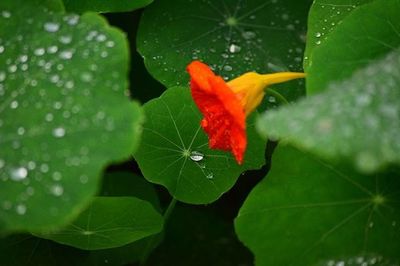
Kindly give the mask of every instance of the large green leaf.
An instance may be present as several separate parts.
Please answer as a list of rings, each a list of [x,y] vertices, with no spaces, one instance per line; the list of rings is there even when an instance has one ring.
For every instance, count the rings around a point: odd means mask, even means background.
[[[151,3],[154,0],[79,0],[81,1],[73,0],[63,0],[66,10],[72,12],[82,13],[86,11],[107,12],[125,12],[130,11],[141,8]]]
[[[163,226],[163,220],[161,215],[148,202],[132,197],[97,197],[85,211],[80,214],[80,216],[65,228],[59,231],[42,234],[39,236],[64,244],[83,249],[92,250],[109,248],[121,246],[160,232]]]
[[[137,103],[132,103],[124,94],[127,88],[128,52],[125,36],[117,30],[109,27],[103,19],[97,15],[88,13],[80,17],[76,15],[65,15],[47,11],[34,1],[13,0],[0,2],[0,68],[0,183],[0,230],[15,231],[27,230],[36,232],[61,226],[73,219],[88,203],[97,190],[102,169],[108,163],[125,159],[136,149],[142,114]]]
[[[370,172],[375,171],[387,164],[400,162],[400,50],[391,53],[383,59],[358,72],[352,77],[346,81],[332,86],[324,93],[303,100],[294,105],[286,107],[276,111],[266,112],[258,122],[258,129],[263,135],[289,142],[298,147],[312,151],[328,158],[352,161],[362,172]]]
[[[140,25],[137,39],[138,49],[144,58],[146,66],[152,75],[168,87],[187,84],[188,76],[185,71],[186,65],[195,59],[199,59],[210,65],[224,78],[230,79],[248,71],[257,71],[261,73],[274,72],[290,69],[300,71],[304,47],[307,14],[311,1],[307,0],[294,0],[266,1],[262,0],[242,1],[233,0],[219,1],[196,1],[176,0],[173,5],[168,1],[157,1],[145,9]],[[283,93],[290,99],[294,99],[303,94],[302,86],[296,86],[289,88]],[[300,80],[296,84],[302,84]]]
[[[252,119],[248,123],[248,146],[245,156],[243,166],[239,166],[230,153],[208,149],[208,140],[200,125],[201,116],[191,97],[189,88],[176,87],[168,90],[159,98],[149,102],[144,105],[147,120],[144,126],[143,138],[138,150],[134,155],[145,178],[150,181],[165,186],[176,199],[184,202],[198,204],[211,202],[215,200],[232,187],[240,173],[248,169],[260,168],[264,163],[265,142],[260,139],[254,129]]]
[[[159,243],[161,236],[154,242],[154,235],[120,247],[100,250],[79,250],[68,246],[64,246],[55,242],[49,240],[37,238],[29,235],[13,235],[0,240],[0,257],[1,265],[8,266],[18,266],[22,265],[26,266],[47,265],[92,265],[112,265],[119,266],[128,264],[140,260],[144,252],[150,244],[154,244],[152,248]],[[152,203],[155,208],[160,208],[158,198],[152,184],[148,182],[143,178],[127,172],[113,172],[106,173],[103,179],[103,183],[101,195],[109,197],[134,196]]]
[[[106,173],[103,180],[102,190],[100,194],[103,196],[114,197],[133,196],[138,198],[149,202],[153,205],[156,210],[161,210],[160,203],[156,192],[152,184],[142,177],[128,172],[124,172],[114,172]]]
[[[397,265],[400,261],[400,228],[398,224],[400,217],[400,178],[398,168],[391,172],[378,174],[373,176],[362,176],[344,166],[335,166],[319,160],[311,155],[289,147],[280,146],[274,153],[271,172],[251,193],[242,207],[235,221],[235,227],[240,239],[252,250],[256,258],[256,265],[314,265],[322,261],[330,262],[322,265],[346,265],[338,262],[342,259],[367,255],[375,258],[375,262],[381,261],[383,257],[391,259],[396,263],[389,265]]]
[[[400,0],[376,0],[372,2],[361,6],[349,14],[335,29],[323,43],[313,50],[313,54],[309,66],[306,84],[308,93],[313,94],[325,90],[332,81],[339,81],[350,77],[354,71],[363,67],[375,60],[400,47],[400,20],[398,19],[400,14]]]
[[[357,8],[362,5],[370,2],[373,0],[334,0],[336,1],[328,0],[314,0],[309,13],[308,18],[307,38],[305,55],[303,64],[306,72],[307,72],[310,61],[310,57],[312,56],[313,49],[325,41],[328,37],[329,33],[333,31],[342,21],[348,15]]]

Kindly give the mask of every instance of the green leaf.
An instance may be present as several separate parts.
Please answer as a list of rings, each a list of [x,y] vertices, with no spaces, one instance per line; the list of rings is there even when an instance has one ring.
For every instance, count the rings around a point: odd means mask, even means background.
[[[344,82],[332,85],[326,92],[303,100],[294,105],[275,111],[266,112],[258,122],[259,132],[265,136],[291,143],[303,149],[312,151],[329,159],[346,160],[354,163],[358,169],[364,172],[373,172],[386,165],[395,163],[400,165],[400,50],[391,53],[383,59],[376,62],[358,72],[352,77]]]
[[[45,266],[49,265],[66,266],[74,265],[75,266],[83,265],[87,266],[91,265],[84,263],[87,251],[83,251],[66,246],[58,244],[52,241],[38,238],[31,235],[18,235],[11,235],[6,238],[0,239],[0,260],[2,266]]]
[[[356,256],[373,256],[377,259],[382,256],[386,258],[394,259],[395,264],[399,264],[400,236],[400,194],[398,189],[400,184],[400,178],[398,168],[391,172],[383,173],[372,176],[363,176],[354,172],[347,167],[328,164],[308,154],[290,147],[279,146],[275,152],[272,162],[272,168],[267,178],[255,187],[246,200],[235,221],[236,231],[239,237],[253,252],[256,258],[256,265],[314,265],[321,261],[336,260]]]
[[[151,74],[158,80],[168,87],[187,84],[188,76],[185,70],[186,66],[193,60],[199,59],[210,65],[220,75],[228,79],[239,76],[245,72],[254,71],[265,73],[287,70],[300,71],[304,46],[307,14],[311,1],[307,0],[296,0],[266,1],[262,0],[244,1],[231,0],[221,1],[196,1],[176,0],[173,5],[168,1],[157,1],[145,9],[139,28],[137,39],[138,49],[144,58],[146,66]],[[285,91],[287,97],[294,99],[303,94],[303,87],[299,85]],[[299,80],[297,84],[303,84]]]
[[[14,0],[16,1],[2,1],[0,5],[0,66],[0,101],[0,231],[27,231],[38,232],[59,227],[71,221],[89,202],[98,189],[98,183],[102,170],[106,164],[128,158],[137,146],[142,114],[138,104],[130,102],[124,94],[127,88],[128,50],[125,36],[119,31],[109,27],[101,17],[90,12],[80,17],[76,15],[66,15],[50,12],[30,1]]]
[[[154,241],[154,235],[136,241],[127,245],[115,248],[88,251],[84,250],[79,250],[44,239],[37,238],[33,236],[25,235],[14,235],[0,240],[0,253],[7,256],[0,256],[1,263],[6,266],[35,265],[99,265],[112,265],[119,266],[128,264],[140,260],[148,245],[152,243],[154,248],[161,240],[162,234],[159,235],[157,241]],[[152,184],[148,182],[142,177],[126,172],[111,172],[104,175],[101,195],[110,197],[121,196],[133,196],[150,202],[155,209],[160,209],[158,198]]]
[[[0,11],[1,15],[0,18],[10,18],[13,14],[10,9],[15,10],[27,8],[24,12],[28,12],[28,9],[32,8],[37,9],[46,10],[60,13],[64,11],[64,7],[62,1],[60,0],[31,0],[28,2],[20,0],[13,1],[9,0],[3,0],[0,6]]]
[[[109,172],[111,173],[106,173],[103,179],[103,183],[102,190],[100,195],[110,197],[114,197],[133,196],[151,203],[156,210],[161,210],[159,199],[155,190],[152,184],[147,181],[143,177],[133,174],[129,172]]]
[[[309,58],[311,58],[314,48],[324,42],[328,37],[329,33],[333,31],[349,14],[360,6],[370,2],[373,0],[334,0],[336,1],[328,0],[314,0],[309,13],[308,19],[307,38],[305,55],[303,64],[306,72],[308,71],[309,63]]]
[[[82,13],[88,11],[103,12],[101,13],[112,12],[123,12],[132,11],[144,7],[152,2],[154,0],[94,0],[82,0],[78,1],[74,0],[63,0],[66,10],[70,12]]]
[[[144,126],[143,138],[138,150],[134,155],[144,176],[148,181],[165,186],[174,197],[180,201],[196,204],[208,203],[214,201],[233,186],[239,175],[245,170],[259,168],[265,163],[264,157],[265,143],[258,136],[253,127],[253,118],[248,120],[248,147],[244,159],[244,165],[239,167],[230,153],[209,149],[207,137],[200,127],[201,116],[191,97],[189,88],[174,87],[168,90],[160,97],[149,102],[144,105],[147,120]],[[190,155],[195,155],[200,152],[198,161],[190,159]]]
[[[376,0],[368,4],[363,5],[349,14],[342,22],[319,47],[314,49],[309,68],[306,83],[307,93],[314,94],[322,91],[326,89],[331,82],[343,80],[350,77],[354,71],[359,69],[380,58],[388,53],[400,47],[400,19],[399,21],[400,0]]]
[[[60,231],[41,234],[41,237],[82,249],[91,250],[111,248],[121,246],[160,232],[163,226],[163,220],[161,215],[148,202],[132,197],[97,197],[87,209],[71,224]]]

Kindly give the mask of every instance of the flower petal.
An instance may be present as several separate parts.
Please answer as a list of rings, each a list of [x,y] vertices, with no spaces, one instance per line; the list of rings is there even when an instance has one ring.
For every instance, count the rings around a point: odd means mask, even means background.
[[[242,106],[239,100],[221,77],[214,74],[208,66],[198,61],[194,61],[189,65],[187,69],[191,77],[190,83],[192,96],[199,109],[204,116],[201,125],[209,137],[209,146],[214,149],[218,149],[227,151],[231,151],[238,163],[241,164],[242,162],[247,143],[245,125],[245,114]]]

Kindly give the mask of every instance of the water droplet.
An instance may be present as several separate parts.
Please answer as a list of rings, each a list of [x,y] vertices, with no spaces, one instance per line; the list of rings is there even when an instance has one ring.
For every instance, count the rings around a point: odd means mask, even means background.
[[[11,17],[11,13],[9,11],[5,10],[2,11],[2,16],[5,18],[10,18]]]
[[[321,41],[319,39],[316,43],[317,45],[321,44]]]
[[[34,54],[37,56],[41,56],[45,54],[45,49],[43,48],[38,48],[34,50]]]
[[[64,44],[68,44],[71,43],[72,39],[73,38],[69,35],[64,35],[66,36],[61,36],[59,37],[59,41]]]
[[[221,56],[225,59],[229,58],[229,55],[225,53],[222,53]]]
[[[64,136],[65,134],[65,129],[62,127],[58,127],[54,129],[53,130],[53,136],[57,137],[55,138],[60,138]]]
[[[60,26],[60,24],[53,22],[46,22],[44,25],[44,29],[48,32],[57,32],[59,30]]]
[[[252,31],[246,31],[242,33],[242,37],[247,40],[248,40],[252,39],[256,37],[256,33],[255,33]]]
[[[52,46],[51,46],[47,48],[47,51],[49,54],[53,54],[57,52],[58,51],[58,47],[54,45]]]
[[[211,172],[207,174],[206,177],[208,179],[213,179],[214,177],[213,172],[212,174]]]
[[[54,117],[52,113],[48,113],[47,115],[46,113],[45,120],[49,122],[53,120]]]
[[[63,194],[64,190],[64,189],[61,185],[57,184],[56,184],[52,186],[51,189],[51,193],[56,196],[61,196]]]
[[[23,127],[19,127],[17,130],[17,134],[19,135],[23,135],[25,133],[25,129]]]
[[[287,14],[282,14],[281,18],[284,20],[288,20],[289,19],[289,15]]]
[[[371,229],[374,225],[374,223],[372,222],[371,223],[370,221],[369,226]]]
[[[0,44],[0,54],[4,52],[5,49],[3,45],[2,47]]]
[[[24,215],[25,214],[27,209],[25,205],[23,204],[19,204],[16,206],[16,210],[17,214],[22,215]]]
[[[29,161],[28,164],[28,169],[32,170],[36,168],[36,163],[33,161]]]
[[[10,172],[11,179],[15,181],[19,181],[23,180],[27,177],[28,173],[28,170],[26,168],[22,167],[18,167],[18,168],[11,169]]]
[[[88,181],[88,176],[84,175],[81,175],[79,179],[82,184],[86,184]]]
[[[17,70],[17,66],[15,65],[10,65],[8,68],[9,72],[11,73],[15,73]]]
[[[40,171],[43,173],[47,173],[49,170],[49,166],[46,164],[42,164],[40,167]]]
[[[192,151],[190,155],[190,159],[193,161],[197,162],[203,160],[204,156],[204,154],[200,152],[196,151]]]
[[[276,101],[276,98],[273,96],[269,96],[268,98],[268,102],[273,103],[277,102]]]
[[[11,109],[16,109],[17,108],[19,104],[18,101],[15,100],[11,102],[10,105]]]
[[[79,21],[79,16],[77,15],[69,15],[65,17],[64,20],[65,21],[70,25],[72,26],[77,24]]]
[[[232,71],[233,68],[229,65],[225,65],[223,68],[223,70],[228,71]]]
[[[61,173],[56,171],[56,173],[55,171],[52,175],[52,179],[55,181],[59,181],[63,178],[62,177]]]
[[[65,50],[61,52],[60,52],[59,56],[61,59],[65,59],[66,60],[71,59],[73,55],[73,51],[71,50]]]
[[[231,44],[229,47],[229,52],[232,53],[239,53],[241,51],[241,47],[235,44]]]
[[[96,39],[98,42],[102,42],[106,40],[106,36],[103,34],[99,34],[96,38]]]
[[[89,82],[92,81],[93,77],[93,75],[89,72],[83,72],[80,77],[81,77],[81,80],[85,82]]]
[[[0,72],[0,82],[3,82],[5,80],[6,76],[5,72],[1,71]]]
[[[115,43],[112,41],[107,41],[106,43],[106,47],[112,48],[113,46],[114,48]]]
[[[315,35],[315,37],[319,38],[320,36],[321,38],[321,33],[319,32],[318,31]]]

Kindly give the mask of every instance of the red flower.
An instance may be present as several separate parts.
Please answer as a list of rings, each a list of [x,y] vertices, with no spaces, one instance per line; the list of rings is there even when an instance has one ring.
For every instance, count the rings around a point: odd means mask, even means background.
[[[251,113],[260,103],[264,95],[264,88],[268,85],[285,81],[296,78],[304,77],[304,73],[295,73],[287,72],[272,74],[261,75],[253,72],[247,73],[227,83],[221,77],[214,74],[208,66],[198,61],[194,61],[188,65],[187,70],[191,76],[190,84],[192,96],[198,108],[204,116],[200,124],[209,137],[209,146],[213,149],[218,149],[226,151],[231,151],[238,163],[242,164],[247,144],[245,120],[247,115]]]
[[[209,144],[210,148],[231,151],[239,164],[242,163],[247,142],[246,138],[245,119],[245,114],[239,100],[221,77],[214,74],[208,66],[198,61],[194,61],[189,65],[187,69],[191,77],[190,83],[192,96],[196,104],[204,116],[201,122],[201,126],[209,136]]]

